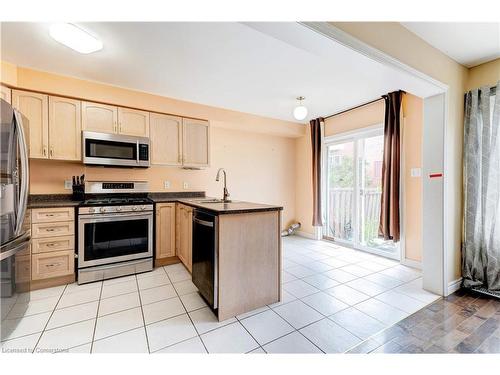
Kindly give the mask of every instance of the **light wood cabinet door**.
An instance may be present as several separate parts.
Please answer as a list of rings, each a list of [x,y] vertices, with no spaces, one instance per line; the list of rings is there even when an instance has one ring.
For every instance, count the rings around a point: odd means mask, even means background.
[[[192,267],[192,208],[184,205],[180,205],[178,212],[178,216],[179,224],[178,228],[179,230],[179,234],[177,243],[178,247],[177,256],[191,273]]]
[[[125,135],[147,137],[149,137],[149,127],[150,123],[149,112],[145,111],[119,107],[118,110],[119,133]]]
[[[150,113],[150,131],[151,153],[151,163],[161,165],[181,165],[182,149],[182,118],[180,117],[164,115],[162,114]]]
[[[10,104],[11,104],[11,89],[2,85],[0,85],[0,98],[6,101]]]
[[[25,132],[29,140],[29,154],[30,158],[48,158],[48,140],[49,136],[48,123],[48,95],[18,90],[12,90],[12,104],[14,108],[18,109],[27,120],[29,122],[23,126],[25,126]]]
[[[183,157],[183,166],[197,168],[209,166],[210,160],[210,130],[208,121],[183,118],[183,145],[182,149]]]
[[[59,251],[46,253],[34,254],[32,256],[32,280],[40,280],[69,275],[74,274],[74,250],[69,250],[65,251]]]
[[[63,221],[74,221],[75,218],[74,215],[75,212],[73,207],[50,207],[46,208],[36,208],[31,210],[31,223],[47,223]]]
[[[32,239],[41,238],[50,238],[58,236],[63,236],[74,235],[74,228],[75,224],[71,221],[72,222],[64,222],[42,223],[32,223]]]
[[[49,155],[50,159],[67,160],[73,160],[77,161],[81,160],[81,101],[59,97],[49,96]]]
[[[82,130],[106,133],[118,133],[118,108],[114,106],[89,102],[82,102],[81,106],[82,110]]]
[[[171,257],[175,256],[175,203],[163,203],[156,205],[156,259]]]

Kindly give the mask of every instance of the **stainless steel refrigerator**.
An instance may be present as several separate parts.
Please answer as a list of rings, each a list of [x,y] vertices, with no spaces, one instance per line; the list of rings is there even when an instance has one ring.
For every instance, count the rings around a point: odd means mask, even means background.
[[[19,319],[15,319],[10,312],[16,304],[16,311],[28,307],[29,297],[31,264],[29,248],[30,240],[29,221],[25,221],[27,207],[29,180],[28,151],[23,123],[26,119],[6,101],[0,100],[1,104],[0,111],[1,122],[0,135],[0,236],[1,243],[0,262],[1,289],[0,294],[1,321],[0,328],[2,340],[8,339],[15,329]]]

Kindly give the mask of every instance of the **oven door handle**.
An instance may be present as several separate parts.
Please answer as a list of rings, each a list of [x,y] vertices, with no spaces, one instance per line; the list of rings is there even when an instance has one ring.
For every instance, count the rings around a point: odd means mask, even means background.
[[[153,212],[147,213],[134,213],[114,214],[110,215],[88,216],[80,215],[78,219],[80,222],[89,223],[109,222],[117,219],[121,219],[126,220],[130,218],[136,219],[140,218],[147,219],[153,219]]]

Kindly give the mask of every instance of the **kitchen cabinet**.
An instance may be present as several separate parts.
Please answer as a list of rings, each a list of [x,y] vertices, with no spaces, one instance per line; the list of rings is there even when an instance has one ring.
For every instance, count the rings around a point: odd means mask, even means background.
[[[11,89],[5,86],[1,85],[0,86],[0,98],[6,101],[10,104],[11,104]]]
[[[49,159],[72,160],[77,161],[81,160],[81,101],[61,97],[49,96]]]
[[[191,273],[192,267],[192,216],[193,210],[191,207],[181,204],[177,205],[176,218],[176,255]]]
[[[106,133],[118,133],[118,107],[102,104],[83,101],[81,106],[82,116],[82,130]]]
[[[175,222],[176,214],[175,203],[158,203],[156,206],[156,259],[162,259],[175,256],[175,248],[176,244],[175,231],[176,227]]]
[[[74,210],[73,206],[48,208],[31,209],[31,231],[32,235],[31,254],[31,288],[36,289],[66,284],[74,281],[75,277],[74,269],[75,267],[75,233]]]
[[[134,136],[149,137],[149,129],[150,123],[149,112],[140,110],[118,107],[118,133],[120,134]]]
[[[45,159],[49,158],[48,146],[49,140],[49,126],[48,103],[48,95],[18,90],[12,90],[12,105],[21,112],[28,121],[25,125],[25,132],[29,140],[29,158],[40,158]]]
[[[209,166],[210,162],[210,131],[209,122],[205,120],[200,120],[183,118],[183,129],[182,158],[183,166],[189,168],[200,168]]]
[[[151,164],[177,166],[182,164],[181,155],[182,157],[182,117],[172,116],[154,113],[150,113],[150,131],[151,153]]]

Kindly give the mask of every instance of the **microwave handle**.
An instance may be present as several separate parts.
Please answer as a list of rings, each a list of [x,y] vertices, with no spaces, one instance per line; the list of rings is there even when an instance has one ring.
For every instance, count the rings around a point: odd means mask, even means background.
[[[139,146],[139,142],[137,139],[136,144],[136,161],[138,165],[139,163],[139,152],[140,148]]]

